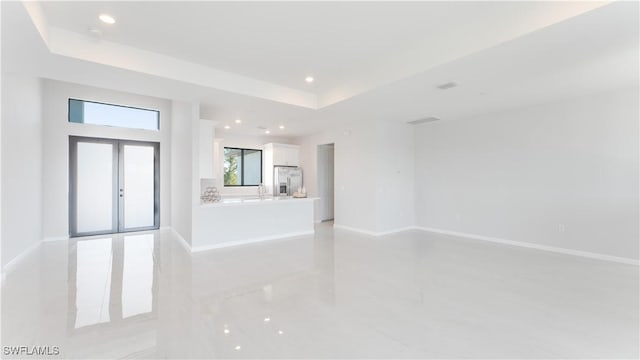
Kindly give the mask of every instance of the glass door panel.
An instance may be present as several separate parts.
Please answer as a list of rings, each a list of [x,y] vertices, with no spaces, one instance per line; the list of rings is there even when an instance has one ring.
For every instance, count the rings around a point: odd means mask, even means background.
[[[101,141],[84,141],[77,138],[72,139],[71,148],[72,165],[71,182],[75,184],[75,189],[72,193],[71,202],[71,233],[87,235],[114,232],[117,224],[117,219],[114,215],[114,211],[118,205],[115,196],[115,189],[117,185],[116,148],[113,143]]]
[[[130,231],[159,229],[159,143],[77,137],[70,137],[70,188],[69,219],[70,233],[72,237]]]
[[[155,171],[155,148],[153,144],[149,145],[136,145],[125,143],[120,143],[121,167],[121,180],[120,195],[122,204],[121,211],[120,231],[130,231],[136,229],[140,229],[153,228],[156,221],[155,216],[156,212],[155,203],[156,182]]]

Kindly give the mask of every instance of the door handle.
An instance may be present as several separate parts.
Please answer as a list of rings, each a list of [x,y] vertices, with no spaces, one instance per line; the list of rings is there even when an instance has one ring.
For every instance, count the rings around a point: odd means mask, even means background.
[[[123,192],[124,190],[123,189],[119,189],[120,192],[119,197],[123,197]]]

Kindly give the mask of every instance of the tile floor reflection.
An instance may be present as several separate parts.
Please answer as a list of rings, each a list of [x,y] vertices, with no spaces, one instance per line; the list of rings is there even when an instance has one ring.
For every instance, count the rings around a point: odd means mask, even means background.
[[[105,323],[105,326],[112,326],[123,321],[135,321],[132,317],[150,318],[155,316],[155,309],[154,294],[157,294],[157,263],[153,260],[158,258],[156,240],[153,233],[138,235],[118,236],[69,241],[69,295],[70,305],[69,328],[75,332],[88,331],[84,328]]]
[[[314,236],[280,240],[189,255],[168,230],[46,243],[6,277],[2,290],[2,345],[60,345],[61,358],[483,358],[638,358],[639,337],[638,267],[413,231],[377,238],[334,229],[323,223]]]

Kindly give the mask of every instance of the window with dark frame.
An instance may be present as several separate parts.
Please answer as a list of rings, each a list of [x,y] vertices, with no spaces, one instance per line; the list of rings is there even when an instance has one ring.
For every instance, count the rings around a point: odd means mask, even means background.
[[[156,131],[160,129],[160,111],[127,106],[74,99],[70,98],[68,101],[68,121],[71,123],[76,123],[109,126]]]
[[[258,186],[262,181],[262,150],[224,147],[224,187],[241,186]]]

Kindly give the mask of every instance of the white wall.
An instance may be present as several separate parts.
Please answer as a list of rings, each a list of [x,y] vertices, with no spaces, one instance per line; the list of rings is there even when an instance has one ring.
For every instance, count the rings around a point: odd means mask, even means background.
[[[415,226],[415,168],[414,127],[406,124],[399,124],[395,122],[381,122],[377,128],[377,140],[375,145],[377,150],[374,161],[376,162],[376,176],[377,186],[375,196],[377,213],[376,232],[386,232]]]
[[[23,11],[23,4],[19,2],[2,2],[0,6],[2,10],[1,27],[2,32],[1,77],[2,82],[1,107],[1,167],[1,213],[0,217],[1,259],[4,274],[6,265],[26,250],[35,247],[42,238],[42,84],[37,75],[37,60],[44,49],[43,45],[38,48],[24,45],[24,41],[31,42],[38,34],[19,33],[22,36],[13,36],[21,20],[12,15],[17,11]]]
[[[171,165],[171,183],[172,187],[171,192],[171,226],[191,245],[192,225],[192,202],[191,198],[192,194],[192,121],[193,117],[192,110],[192,103],[173,101],[171,105],[171,118],[172,122],[171,129]]]
[[[377,133],[375,126],[353,128],[334,141],[335,183],[335,193],[334,224],[372,232],[377,232],[376,190],[377,186],[377,168],[379,164],[376,159],[378,152],[376,147]],[[314,145],[314,158],[318,148]]]
[[[161,226],[170,225],[171,218],[171,103],[167,100],[51,80],[43,80],[44,163],[43,168],[44,190],[44,238],[66,237],[69,233],[69,206],[68,202],[69,160],[68,139],[69,135],[160,142],[160,217]],[[139,130],[68,122],[68,98],[94,101],[160,110],[160,131]]]
[[[459,121],[442,121],[416,126],[416,204],[417,224],[421,226],[630,258],[639,259],[639,201],[638,88],[615,91],[493,114],[477,116]]]
[[[334,218],[334,170],[335,166],[334,161],[334,145],[332,144],[318,145],[317,173],[319,202],[319,219],[322,221],[329,220]]]
[[[200,149],[199,154],[199,178],[202,179],[204,178],[209,179],[215,178],[214,171],[214,163],[213,159],[214,155],[214,149],[215,127],[216,121],[201,119],[199,122],[200,129],[199,130],[199,145]]]
[[[295,138],[294,143],[300,146],[300,166],[302,167],[304,176],[304,186],[309,197],[316,197],[320,196],[318,173],[318,153],[317,149],[318,145],[334,143],[341,135],[340,131],[333,132],[327,131],[312,135]],[[322,221],[322,210],[320,201],[315,201],[314,221],[318,222]],[[334,173],[334,198],[337,203],[338,189]],[[334,171],[336,171],[335,158],[334,156]],[[336,204],[334,202],[334,218]],[[334,154],[336,152],[334,144]]]
[[[2,192],[2,264],[3,268],[10,261],[29,248],[39,243],[42,239],[42,170],[43,158],[42,135],[42,87],[41,80],[32,76],[20,73],[6,72],[3,66],[2,77]]]
[[[382,122],[365,125],[345,125],[344,128],[299,138],[297,142],[301,147],[301,164],[305,172],[305,185],[309,196],[318,197],[318,145],[334,143],[334,221],[336,225],[377,234],[409,227],[414,225],[414,187],[413,132],[409,125]],[[321,221],[320,203],[316,201],[315,220]]]

